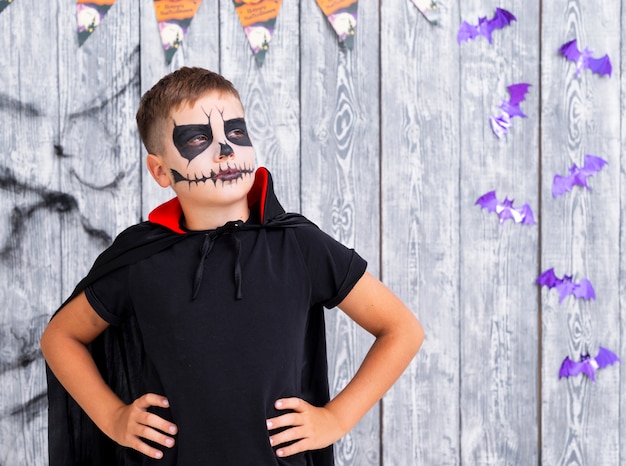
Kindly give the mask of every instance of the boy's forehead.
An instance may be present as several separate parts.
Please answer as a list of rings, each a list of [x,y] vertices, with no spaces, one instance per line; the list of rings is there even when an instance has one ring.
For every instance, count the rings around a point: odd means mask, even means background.
[[[177,125],[186,124],[207,124],[207,116],[214,118],[227,120],[235,118],[240,118],[244,117],[244,112],[242,104],[236,96],[225,92],[223,93],[211,92],[199,98],[192,104],[188,102],[178,108],[173,110],[172,116]]]

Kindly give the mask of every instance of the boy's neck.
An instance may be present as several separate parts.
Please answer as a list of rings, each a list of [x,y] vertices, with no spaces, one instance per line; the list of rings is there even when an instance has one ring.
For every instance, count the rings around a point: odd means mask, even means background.
[[[247,221],[250,215],[250,212],[247,203],[236,206],[232,206],[227,208],[219,207],[209,207],[199,208],[196,206],[186,209],[184,205],[181,205],[183,212],[183,223],[185,228],[194,231],[213,230],[218,228],[230,221]]]

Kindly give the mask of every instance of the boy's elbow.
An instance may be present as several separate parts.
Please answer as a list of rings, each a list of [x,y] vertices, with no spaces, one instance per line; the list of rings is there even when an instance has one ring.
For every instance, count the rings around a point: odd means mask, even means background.
[[[410,327],[410,340],[412,343],[412,348],[415,354],[417,354],[421,347],[424,341],[425,335],[423,327],[418,319],[414,317],[412,325]]]
[[[50,344],[50,333],[47,327],[42,334],[39,341],[40,348],[44,357],[44,359],[46,358],[46,354]]]
[[[48,324],[48,325],[44,330],[40,338],[39,342],[41,351],[44,358],[47,361],[56,348],[63,344],[60,343],[60,337],[61,335],[58,328],[53,325]]]

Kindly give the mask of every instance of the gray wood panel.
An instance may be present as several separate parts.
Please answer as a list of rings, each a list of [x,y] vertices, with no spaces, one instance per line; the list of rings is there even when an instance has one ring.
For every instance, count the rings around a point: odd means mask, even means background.
[[[371,2],[360,2],[353,51],[339,46],[337,37],[329,22],[315,2],[301,2],[300,64],[301,70],[301,177],[302,212],[328,233],[350,247],[354,247],[368,262],[368,270],[376,276],[379,272],[379,163],[378,114],[379,110],[378,13]],[[373,339],[338,310],[326,312],[327,320],[331,392],[335,393],[342,389],[354,373]],[[374,407],[350,433],[335,445],[335,457],[338,465],[379,465],[379,436],[378,407]]]
[[[139,218],[140,199],[140,167],[137,156],[139,148],[134,117],[139,94],[139,29],[132,27],[138,22],[139,14],[138,4],[119,2],[112,6],[104,20],[78,50],[77,46],[75,10],[68,8],[59,11],[58,58],[63,65],[59,67],[59,129],[63,155],[60,162],[60,185],[62,190],[75,196],[77,204],[77,215],[66,218],[61,228],[62,269],[61,283],[64,297],[69,295],[78,281],[84,276],[99,253],[110,244],[116,235]]]
[[[2,220],[0,224],[0,354],[0,464],[21,466],[41,463],[47,452],[47,426],[44,367],[38,344],[39,337],[49,317],[50,301],[58,301],[60,295],[57,278],[62,271],[60,241],[59,236],[62,219],[76,214],[72,197],[59,191],[59,159],[53,146],[59,142],[57,113],[58,99],[57,25],[55,20],[59,6],[53,2],[40,5],[35,0],[25,0],[20,8],[10,5],[0,16],[0,27],[12,35],[0,50],[0,116],[1,120],[0,143],[0,201]],[[29,28],[13,28],[12,24],[29,25]],[[31,15],[38,8],[41,15]]]
[[[450,1],[440,8],[440,25],[431,25],[410,1],[397,0],[383,3],[381,14],[381,100],[382,280],[402,298],[424,324],[426,339],[422,350],[409,369],[383,399],[383,464],[447,465],[458,464],[460,459],[459,388],[459,208],[460,133],[459,120],[459,50],[453,32],[458,24],[458,8]],[[442,69],[455,71],[442,74]]]
[[[538,457],[537,341],[538,323],[537,289],[533,284],[537,270],[538,227],[516,224],[511,219],[500,225],[497,215],[475,205],[477,198],[494,189],[499,200],[514,199],[514,208],[526,203],[538,214],[538,143],[539,119],[538,108],[539,68],[537,19],[539,2],[509,1],[506,6],[518,19],[509,26],[493,32],[493,45],[482,37],[460,44],[461,126],[460,223],[460,358],[461,464],[497,465],[534,464]],[[521,107],[528,118],[514,118],[506,139],[500,140],[492,132],[488,117],[500,114],[499,104],[508,98],[507,85],[529,82],[532,86]],[[475,0],[461,3],[460,14],[462,19],[475,24],[479,16],[493,17],[494,8],[490,1]]]
[[[626,171],[622,168],[626,166],[626,119],[622,116],[626,114],[626,101],[624,97],[626,89],[626,80],[621,70],[621,64],[626,63],[626,48],[621,45],[626,43],[626,16],[622,10],[620,25],[620,34],[621,40],[619,57],[620,61],[620,74],[615,66],[614,73],[615,79],[620,78],[620,115],[619,122],[621,131],[619,151],[619,160],[620,166],[618,182],[620,187],[619,192],[619,246],[619,265],[618,286],[619,300],[617,304],[619,320],[619,327],[614,327],[614,331],[619,331],[619,346],[615,346],[622,361],[626,361],[624,357],[626,353],[626,340],[624,336],[626,332],[626,321],[623,317],[623,310],[626,306],[626,266],[626,255],[622,246],[626,241],[626,189],[621,188],[626,185]],[[622,448],[626,443],[626,416],[619,416],[619,464],[626,464],[626,448]],[[620,395],[624,393],[626,389],[626,380],[624,367],[621,363],[619,369],[619,383],[618,390]],[[615,405],[621,414],[626,412],[626,397],[620,396],[619,403]],[[617,55],[612,58],[616,60]]]
[[[246,113],[246,120],[256,152],[257,166],[266,166],[273,175],[276,193],[284,208],[290,211],[300,211],[300,108],[299,55],[300,45],[298,31],[300,20],[300,9],[297,2],[283,2],[263,65],[258,65],[237,15],[232,1],[222,0],[221,5],[221,17],[235,19],[222,24],[221,35],[223,42],[220,57],[220,71],[233,82],[240,93]]]
[[[608,368],[597,373],[597,383],[593,384],[584,376],[558,380],[558,370],[565,356],[580,361],[580,354],[588,352],[595,356],[599,345],[615,350],[620,348],[619,274],[620,170],[620,103],[617,97],[620,91],[620,6],[612,3],[590,5],[574,1],[543,2],[542,17],[560,19],[554,24],[545,24],[542,31],[542,99],[543,121],[542,144],[542,214],[541,264],[543,270],[554,266],[557,276],[572,274],[576,282],[585,276],[594,284],[596,301],[584,301],[568,297],[560,305],[556,290],[542,290],[543,323],[541,363],[543,415],[542,430],[543,460],[546,464],[618,464],[620,456],[619,412],[614,408],[619,404],[619,368]],[[610,164],[589,180],[592,192],[578,187],[554,200],[550,193],[554,173],[565,174],[573,162],[582,167],[585,154],[598,155]],[[608,52],[613,62],[613,78],[602,77],[587,70],[575,78],[575,65],[557,54],[558,47],[576,37],[581,48],[587,46],[600,55]]]
[[[140,71],[141,95],[150,89],[161,77],[183,66],[200,66],[219,73],[219,48],[220,26],[218,9],[214,2],[206,1],[202,2],[185,35],[182,45],[173,56],[171,63],[167,64],[160,37],[153,2],[140,2]],[[141,145],[141,160],[142,218],[146,219],[150,211],[175,195],[170,188],[163,189],[155,183],[145,167],[146,149]],[[136,111],[139,102],[134,106]]]
[[[616,349],[622,361],[625,361],[626,347],[626,341],[623,337],[626,331],[626,254],[622,245],[626,245],[626,189],[622,189],[626,184],[626,144],[626,119],[622,117],[626,112],[626,99],[620,98],[620,116],[619,121],[621,132],[619,150],[619,157],[620,167],[618,180],[619,184],[619,262],[618,287],[619,299],[617,305],[619,321],[619,326],[614,328],[615,333],[619,331],[619,345]],[[621,72],[622,64],[626,62],[626,47],[621,46],[619,54],[620,64],[620,72],[615,71],[615,79],[620,78],[620,97],[624,96],[626,92],[626,80]],[[626,445],[626,416],[620,416],[619,425],[619,445]],[[618,389],[620,394],[626,392],[626,378],[621,376],[626,373],[624,367],[620,364],[619,371],[619,382]],[[620,30],[621,44],[626,43],[626,15],[622,15],[620,22]],[[619,403],[614,405],[622,413],[626,412],[626,397],[620,395]],[[619,464],[626,464],[626,449],[619,448]],[[614,61],[618,54],[613,57]],[[617,70],[617,66],[613,69]]]
[[[152,1],[117,1],[80,49],[76,38],[75,1],[47,2],[19,0],[0,13],[4,42],[0,57],[0,297],[0,466],[47,465],[47,427],[44,367],[37,341],[52,312],[116,234],[173,195],[155,184],[145,169],[145,152],[135,130],[135,115],[140,96],[165,74],[187,64],[222,72],[240,91],[259,165],[267,166],[274,175],[277,194],[287,210],[300,211],[368,260],[370,269],[405,301],[425,325],[426,338],[422,351],[390,392],[336,448],[337,465],[407,465],[626,464],[626,425],[619,415],[625,406],[620,395],[626,388],[620,364],[598,371],[595,385],[584,376],[559,380],[558,371],[565,356],[577,359],[601,345],[624,355],[625,260],[622,245],[626,243],[623,155],[626,151],[622,67],[626,37],[626,10],[617,2],[510,0],[500,5],[518,16],[511,26],[494,32],[492,46],[483,37],[457,45],[456,36],[461,21],[493,16],[495,5],[484,0],[439,1],[440,25],[430,25],[409,0],[360,0],[354,50],[341,49],[334,31],[314,0],[284,1],[263,66],[257,65],[231,0],[203,1],[171,65],[165,62]],[[326,311],[332,392],[340,390],[357,368],[373,339],[336,310]],[[488,125],[510,83],[532,83],[522,109],[529,118],[514,118],[506,140],[498,140]],[[578,187],[555,200],[551,194],[552,177],[583,161],[586,153],[606,158],[608,166],[589,180],[591,191]],[[474,204],[479,196],[495,188],[498,197],[531,204],[538,225],[530,227],[499,220]],[[585,71],[576,78],[575,65],[558,54],[559,45],[574,38],[599,54],[609,53],[614,69],[610,79]],[[539,289],[534,279],[551,266],[559,276],[589,277],[595,287],[596,301],[559,300],[557,290]]]

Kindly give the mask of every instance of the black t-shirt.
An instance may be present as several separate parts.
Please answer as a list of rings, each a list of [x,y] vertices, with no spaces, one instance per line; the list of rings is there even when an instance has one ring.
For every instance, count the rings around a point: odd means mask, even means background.
[[[139,324],[145,352],[145,363],[139,393],[154,392],[168,396],[171,412],[158,413],[176,422],[179,429],[174,450],[164,449],[166,456],[154,464],[241,466],[251,465],[332,465],[332,448],[279,459],[270,445],[265,420],[281,414],[272,407],[278,398],[300,397],[320,407],[328,401],[328,388],[323,313],[322,305],[330,309],[342,301],[365,271],[366,263],[354,250],[346,248],[313,225],[301,225],[293,228],[269,229],[240,229],[213,236],[210,232],[189,232],[185,238],[164,251],[109,274],[86,289],[87,299],[101,317],[112,325],[122,325],[132,316]],[[199,287],[194,300],[194,283],[199,281]],[[144,464],[153,464],[146,456]]]

